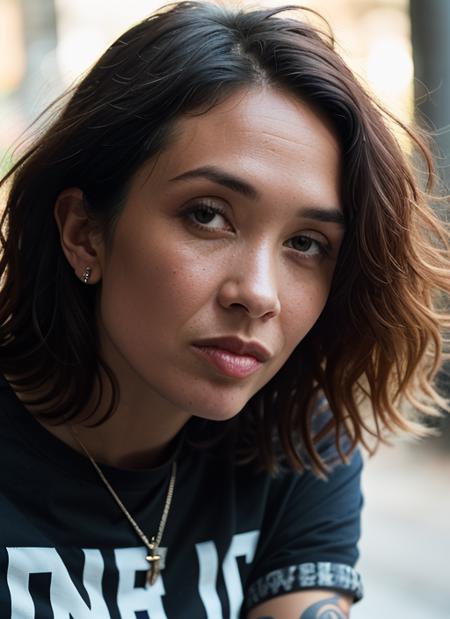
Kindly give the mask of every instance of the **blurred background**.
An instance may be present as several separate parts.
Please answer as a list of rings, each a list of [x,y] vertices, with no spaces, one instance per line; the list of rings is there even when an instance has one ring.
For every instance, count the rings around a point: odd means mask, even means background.
[[[366,500],[359,567],[365,582],[365,598],[352,610],[352,619],[450,619],[450,433],[447,421],[441,421],[441,436],[416,442],[396,441],[393,447],[385,447],[367,463],[364,485]],[[415,122],[433,132],[436,162],[444,186],[450,187],[450,0],[304,0],[297,3],[316,9],[328,20],[334,32],[340,52],[360,78],[378,99],[407,124]],[[0,0],[0,172],[7,170],[14,156],[12,147],[20,142],[20,136],[33,119],[57,96],[83,73],[121,32],[162,4],[150,0]],[[282,5],[283,0],[259,1],[251,5]],[[442,375],[439,383],[449,391],[448,380]],[[241,0],[241,5],[251,4]]]

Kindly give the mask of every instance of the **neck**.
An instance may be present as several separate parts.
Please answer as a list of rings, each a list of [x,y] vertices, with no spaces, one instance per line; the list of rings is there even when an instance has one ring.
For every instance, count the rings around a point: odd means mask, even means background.
[[[132,414],[120,406],[113,416],[99,426],[92,428],[85,425],[77,424],[72,425],[77,436],[97,463],[101,463],[119,468],[134,469],[151,468],[163,464],[170,456],[174,447],[174,441],[185,422],[172,423],[162,422],[161,416],[156,414],[146,414],[144,419],[136,413]],[[84,454],[78,442],[74,438],[69,426],[65,425],[63,429],[65,433],[65,440],[70,446]]]

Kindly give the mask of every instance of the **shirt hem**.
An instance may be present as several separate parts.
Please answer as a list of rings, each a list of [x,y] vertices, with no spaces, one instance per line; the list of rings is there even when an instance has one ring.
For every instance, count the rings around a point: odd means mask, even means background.
[[[247,610],[274,597],[294,592],[310,589],[334,589],[351,596],[356,603],[363,598],[363,590],[361,577],[355,569],[345,563],[323,562],[308,562],[292,565],[272,571],[254,581],[248,589],[246,599],[246,606]]]

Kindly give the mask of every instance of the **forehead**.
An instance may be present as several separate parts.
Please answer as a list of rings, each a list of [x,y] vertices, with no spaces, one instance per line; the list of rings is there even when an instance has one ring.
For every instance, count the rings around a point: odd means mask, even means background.
[[[313,151],[332,150],[338,158],[340,149],[336,138],[328,124],[310,105],[279,89],[266,87],[238,91],[205,113],[184,116],[177,121],[175,128],[178,145],[186,147],[204,148],[210,155],[212,145],[220,152],[225,149],[239,152],[243,145],[247,150],[250,140],[255,150],[259,147],[272,149],[274,153],[278,150],[292,150],[293,154],[298,152],[299,147]]]
[[[151,167],[152,183],[162,183],[193,168],[210,165],[225,169],[254,183],[264,191],[269,189],[292,188],[295,193],[307,192],[313,200],[338,202],[340,179],[340,149],[337,139],[328,125],[311,106],[280,90],[266,87],[238,91],[204,113],[194,113],[183,116],[175,122],[171,143],[158,156]]]

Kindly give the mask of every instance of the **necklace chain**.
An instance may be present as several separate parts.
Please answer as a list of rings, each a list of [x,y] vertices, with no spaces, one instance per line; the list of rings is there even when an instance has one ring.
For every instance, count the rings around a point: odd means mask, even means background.
[[[176,460],[172,464],[172,470],[162,515],[156,536],[152,536],[151,540],[146,536],[137,523],[132,517],[96,462],[75,431],[72,426],[69,426],[70,433],[83,450],[104,484],[127,519],[137,534],[149,551],[152,558],[157,556],[158,561],[156,566],[158,573],[149,578],[151,585],[156,579],[159,572],[159,556],[155,555],[160,544],[163,535],[173,496],[177,469]]]

